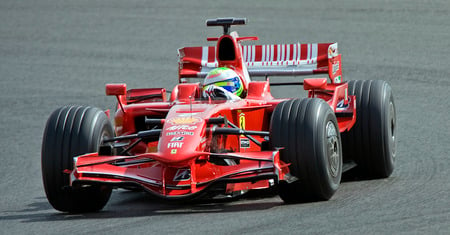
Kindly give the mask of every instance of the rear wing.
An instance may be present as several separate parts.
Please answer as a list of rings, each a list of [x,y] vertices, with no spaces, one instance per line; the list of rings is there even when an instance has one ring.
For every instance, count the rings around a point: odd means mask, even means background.
[[[341,56],[338,52],[337,43],[324,43],[302,44],[298,43],[296,44],[255,45],[240,45],[243,65],[246,67],[250,76],[295,76],[300,75],[323,74],[328,73],[331,83],[342,83]],[[178,50],[179,62],[179,74],[180,82],[185,82],[187,78],[204,78],[211,69],[218,67],[218,59],[215,46],[206,46],[204,47],[185,47]]]

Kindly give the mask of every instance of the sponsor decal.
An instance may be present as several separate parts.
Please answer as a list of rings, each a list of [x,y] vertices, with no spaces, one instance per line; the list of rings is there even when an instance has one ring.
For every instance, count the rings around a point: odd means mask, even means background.
[[[339,109],[343,109],[349,106],[347,105],[349,104],[345,105],[345,100],[344,99],[340,101],[339,101],[336,108]]]
[[[341,83],[341,76],[338,76],[334,78],[334,83]]]
[[[177,149],[172,149],[171,152],[171,154],[176,154],[177,153]]]
[[[194,130],[198,127],[197,126],[181,125],[174,125],[176,126],[172,126],[166,129],[166,130],[170,131],[183,130]]]
[[[170,140],[173,141],[183,141],[184,139],[184,137],[182,136],[178,136],[180,137],[174,137]]]
[[[176,131],[174,132],[170,132],[166,133],[166,136],[183,135],[189,135],[193,136],[194,134],[194,132],[182,131]]]
[[[184,143],[182,142],[170,142],[169,144],[168,142],[167,148],[180,148],[182,147]]]
[[[178,117],[172,118],[168,120],[168,124],[169,123],[173,125],[193,124],[194,124],[198,123],[202,121],[202,119],[197,117],[186,117],[180,116]]]
[[[250,146],[250,140],[247,138],[240,138],[240,147],[243,148],[249,148]]]
[[[328,58],[332,58],[338,55],[338,50],[336,42],[335,44],[331,44],[328,49]]]
[[[245,114],[246,113],[240,113],[239,116],[239,128],[243,130],[245,130],[246,123]],[[242,134],[241,136],[243,136]]]
[[[338,60],[337,62],[333,64],[332,69],[333,76],[339,69],[339,66],[340,64]]]
[[[180,181],[189,180],[191,176],[190,171],[190,169],[178,169],[173,179],[173,181]]]

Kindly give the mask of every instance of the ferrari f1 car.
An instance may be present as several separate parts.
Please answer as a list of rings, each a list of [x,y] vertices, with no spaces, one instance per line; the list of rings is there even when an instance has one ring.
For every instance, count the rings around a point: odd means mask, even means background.
[[[141,189],[165,199],[179,199],[229,197],[240,195],[250,190],[274,187],[284,202],[289,203],[329,200],[340,186],[342,173],[354,167],[367,178],[388,178],[393,171],[396,149],[396,111],[391,87],[387,82],[378,80],[364,80],[344,82],[342,75],[342,65],[337,43],[286,44],[266,45],[242,45],[244,41],[258,40],[258,37],[241,37],[235,32],[230,32],[231,25],[246,24],[246,19],[234,18],[207,19],[207,26],[221,26],[225,32],[220,37],[207,39],[216,42],[216,46],[186,47],[179,49],[179,82],[170,93],[163,88],[127,89],[126,84],[106,84],[106,95],[115,96],[118,101],[117,109],[111,118],[109,110],[105,111],[93,107],[67,106],[55,110],[47,120],[42,145],[42,171],[45,190],[49,202],[57,210],[68,212],[83,212],[100,210],[104,207],[114,188]],[[194,79],[203,79],[209,71],[218,67],[231,68],[243,80],[244,92],[240,100],[214,99],[202,97],[202,84]],[[301,86],[308,92],[308,98],[273,98],[269,88],[276,85]],[[324,74],[324,77],[307,78],[287,83],[269,81],[268,76],[292,76]],[[250,79],[257,76],[266,77],[256,81]],[[114,129],[110,120],[114,118]]]

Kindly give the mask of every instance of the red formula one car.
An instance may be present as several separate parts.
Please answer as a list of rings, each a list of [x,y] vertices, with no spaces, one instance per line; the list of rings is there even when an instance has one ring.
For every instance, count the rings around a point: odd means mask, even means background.
[[[343,172],[356,166],[359,173],[371,178],[388,177],[393,171],[395,156],[396,112],[391,88],[385,81],[371,81],[367,80],[343,82],[341,56],[335,43],[259,45],[241,45],[242,41],[257,40],[257,37],[241,37],[235,32],[230,32],[231,25],[246,24],[246,19],[232,18],[222,18],[207,21],[207,26],[222,26],[225,32],[221,37],[207,39],[218,43],[214,46],[179,48],[179,82],[169,96],[164,88],[127,89],[125,84],[106,84],[106,95],[117,96],[118,104],[114,117],[114,132],[108,113],[94,107],[66,106],[58,109],[51,114],[45,129],[42,147],[42,172],[46,195],[51,205],[57,210],[71,212],[81,212],[101,210],[107,202],[113,188],[138,188],[167,199],[182,199],[202,197],[231,197],[242,194],[250,190],[276,187],[281,198],[287,203],[326,200],[330,199],[338,188]],[[218,95],[206,97],[203,83],[190,81],[196,78],[204,79],[214,68],[225,68],[237,74],[242,87],[240,97],[231,99]],[[276,85],[303,86],[309,97],[300,99],[278,99],[271,96],[270,87]],[[270,83],[268,76],[290,76],[324,74],[325,78],[311,78],[289,83]],[[251,81],[254,76],[266,76],[260,81]]]

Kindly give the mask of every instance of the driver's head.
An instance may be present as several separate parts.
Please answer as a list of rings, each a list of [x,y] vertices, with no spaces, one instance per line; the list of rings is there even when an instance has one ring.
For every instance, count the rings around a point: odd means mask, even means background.
[[[210,85],[214,85],[220,87],[221,87],[237,96],[241,96],[243,92],[244,88],[243,84],[239,76],[236,72],[231,69],[223,67],[219,67],[212,70],[208,73],[204,81],[203,86],[203,90],[204,90]]]

